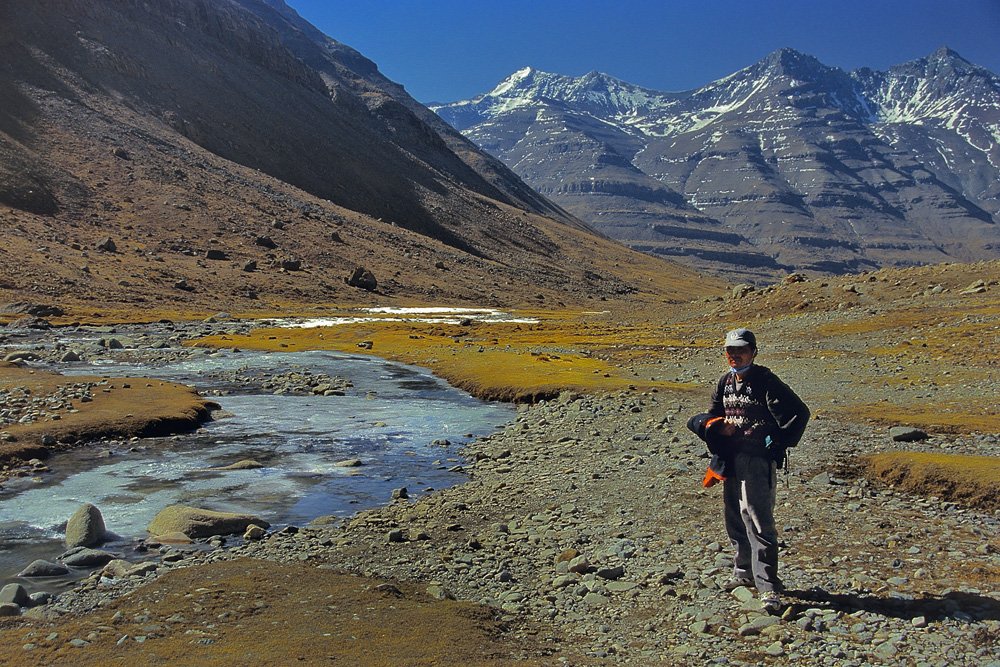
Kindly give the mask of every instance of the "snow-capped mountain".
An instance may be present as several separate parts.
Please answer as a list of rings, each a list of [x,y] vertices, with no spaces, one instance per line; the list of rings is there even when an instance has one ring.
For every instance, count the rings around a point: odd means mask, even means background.
[[[737,274],[768,278],[793,268],[837,272],[885,266],[997,257],[1000,239],[1000,78],[943,47],[930,56],[880,72],[864,69],[848,73],[791,49],[780,49],[752,66],[695,90],[671,94],[642,88],[596,72],[576,78],[522,68],[484,96],[431,108],[483,148],[497,156],[536,189],[601,230],[635,247]]]

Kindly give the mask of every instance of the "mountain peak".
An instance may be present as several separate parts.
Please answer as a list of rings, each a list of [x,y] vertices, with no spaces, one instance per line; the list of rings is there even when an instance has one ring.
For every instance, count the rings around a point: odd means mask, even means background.
[[[929,56],[928,60],[951,60],[958,59],[967,62],[959,53],[946,46],[941,46]]]
[[[768,72],[781,76],[789,76],[793,78],[807,78],[819,71],[824,71],[830,68],[811,55],[805,54],[789,47],[784,47],[773,52],[760,62]]]
[[[959,53],[946,46],[942,46],[927,57],[921,58],[890,68],[889,72],[900,73],[907,73],[913,75],[929,77],[954,76],[963,76],[971,74],[981,74],[988,73],[988,71],[963,58]]]
[[[511,91],[530,87],[541,77],[551,76],[530,66],[526,66],[516,71],[501,81],[487,96],[499,97],[511,93]]]

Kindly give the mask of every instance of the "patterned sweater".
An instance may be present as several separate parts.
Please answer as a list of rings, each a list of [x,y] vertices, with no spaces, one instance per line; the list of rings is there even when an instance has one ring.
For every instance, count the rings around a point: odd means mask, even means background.
[[[713,393],[709,414],[724,417],[739,430],[731,440],[729,448],[731,455],[740,452],[772,458],[783,465],[785,448],[796,446],[804,432],[810,415],[809,409],[794,392],[769,369],[762,366],[754,365],[745,373],[742,381],[732,372],[725,374],[719,381]]]

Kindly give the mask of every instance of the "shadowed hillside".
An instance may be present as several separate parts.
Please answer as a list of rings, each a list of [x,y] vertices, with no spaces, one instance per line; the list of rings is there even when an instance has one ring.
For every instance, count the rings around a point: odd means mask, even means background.
[[[293,308],[319,303],[385,300],[557,305],[612,298],[689,299],[706,285],[697,275],[622,249],[526,187],[508,169],[450,129],[353,50],[322,35],[282,4],[163,0],[148,2],[47,1],[0,9],[3,57],[0,66],[0,224],[5,230],[0,284],[11,300],[135,304],[169,310],[224,309],[246,312]],[[359,265],[370,272],[352,286],[345,283]]]

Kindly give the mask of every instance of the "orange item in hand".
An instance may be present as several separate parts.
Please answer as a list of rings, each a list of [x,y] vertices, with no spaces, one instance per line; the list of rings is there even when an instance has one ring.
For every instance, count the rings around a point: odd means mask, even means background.
[[[704,488],[708,488],[720,482],[725,481],[725,477],[723,477],[710,468],[709,468],[706,473],[703,483]]]

